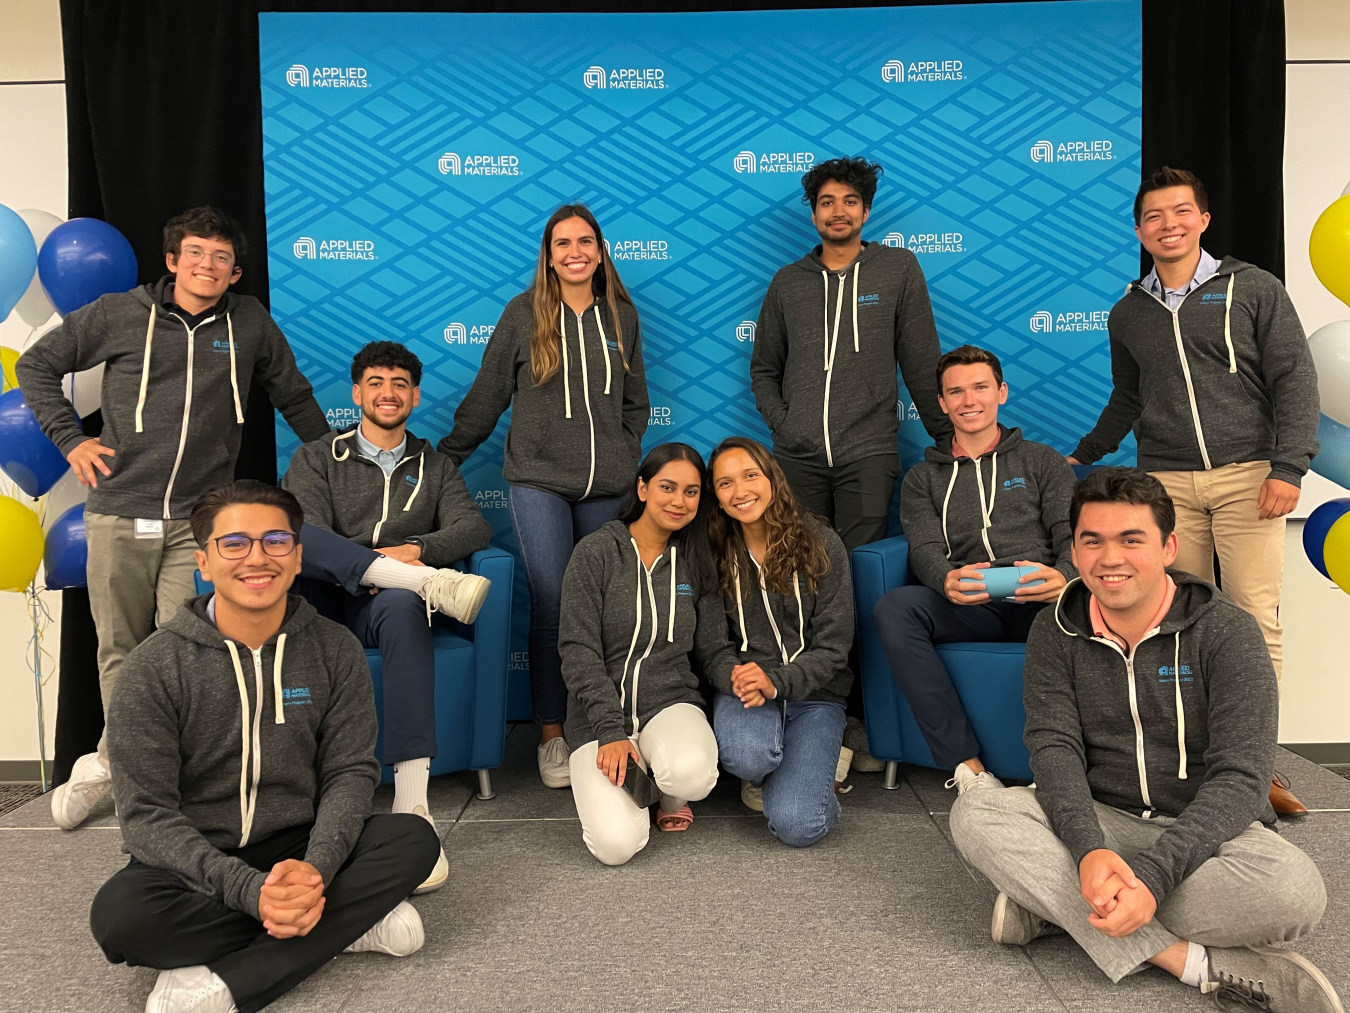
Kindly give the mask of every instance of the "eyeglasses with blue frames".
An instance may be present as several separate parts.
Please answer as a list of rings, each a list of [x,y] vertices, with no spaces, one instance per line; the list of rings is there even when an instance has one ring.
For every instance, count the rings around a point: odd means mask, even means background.
[[[260,537],[253,537],[241,532],[231,533],[212,539],[216,545],[218,554],[225,559],[244,559],[251,553],[253,543],[260,543],[264,554],[275,557],[283,557],[292,553],[297,543],[296,535],[290,531],[275,530],[266,532]]]

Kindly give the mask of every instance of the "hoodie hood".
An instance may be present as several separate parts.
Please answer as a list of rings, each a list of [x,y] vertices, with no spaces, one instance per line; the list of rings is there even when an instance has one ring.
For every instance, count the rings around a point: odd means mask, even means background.
[[[1157,636],[1172,636],[1191,627],[1214,608],[1221,596],[1217,587],[1189,573],[1169,568],[1166,572],[1173,580],[1177,588],[1172,605],[1163,621],[1157,629]],[[1060,630],[1066,635],[1093,639],[1093,629],[1088,606],[1092,595],[1081,577],[1076,577],[1067,584],[1055,606],[1055,620]]]
[[[1000,437],[995,446],[981,455],[979,459],[998,454],[1007,454],[1020,446],[1023,441],[1022,433],[1020,427],[1009,428],[998,422]],[[924,460],[943,465],[952,465],[957,459],[953,452],[953,443],[955,439],[954,434],[951,438],[943,440],[941,446],[935,444],[925,448]],[[961,460],[969,461],[975,460],[963,454]]]
[[[148,307],[152,305],[157,306],[160,312],[170,312],[172,306],[176,305],[173,298],[176,284],[176,277],[172,274],[165,274],[158,281],[144,285],[132,290],[137,300]],[[228,288],[215,305],[197,316],[205,317],[222,314],[231,310],[236,299]]]

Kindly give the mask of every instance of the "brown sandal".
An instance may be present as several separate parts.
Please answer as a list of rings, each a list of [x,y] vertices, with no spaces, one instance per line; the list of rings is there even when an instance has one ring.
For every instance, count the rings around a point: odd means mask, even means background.
[[[691,808],[686,804],[674,813],[667,813],[658,806],[657,825],[661,831],[670,832],[679,832],[686,831],[692,823],[694,818]]]

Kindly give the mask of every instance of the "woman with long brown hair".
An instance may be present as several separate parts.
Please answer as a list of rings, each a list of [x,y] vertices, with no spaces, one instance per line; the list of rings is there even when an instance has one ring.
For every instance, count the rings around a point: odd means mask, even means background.
[[[714,701],[714,729],[723,768],[742,779],[742,802],[766,814],[771,832],[786,844],[805,848],[824,838],[841,814],[835,791],[852,753],[842,747],[845,724],[844,706],[853,678],[847,664],[854,628],[850,567],[841,538],[823,520],[800,508],[778,463],[763,445],[746,437],[730,437],[713,450],[707,471],[718,506],[710,520],[710,535],[722,591],[731,642],[739,663],[704,671],[718,691]]]
[[[533,709],[542,728],[537,757],[542,781],[551,788],[570,786],[569,753],[562,734],[567,698],[557,644],[563,577],[575,543],[613,519],[635,479],[649,413],[638,313],[607,252],[600,225],[585,204],[567,204],[555,210],[545,225],[532,287],[509,302],[487,344],[476,380],[456,411],[454,428],[436,447],[460,466],[492,433],[504,410],[512,410],[501,473],[509,485],[511,518],[527,574],[531,599],[530,668]]]

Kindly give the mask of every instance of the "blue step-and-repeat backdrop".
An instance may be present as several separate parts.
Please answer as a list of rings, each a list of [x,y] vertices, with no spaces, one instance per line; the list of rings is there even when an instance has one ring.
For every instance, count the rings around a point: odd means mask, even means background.
[[[530,282],[545,218],[561,203],[583,200],[594,209],[643,318],[652,409],[646,444],[682,439],[705,451],[727,433],[767,436],[748,387],[748,365],[760,303],[773,273],[818,242],[801,199],[800,177],[813,163],[840,155],[865,155],[886,169],[863,238],[913,249],[926,274],[944,348],[971,341],[997,351],[1012,391],[1005,418],[1067,453],[1094,421],[1110,391],[1106,315],[1139,265],[1130,207],[1140,176],[1141,64],[1140,0],[1081,0],[1055,3],[676,14],[261,14],[260,39],[271,306],[333,425],[351,424],[349,357],[370,339],[403,340],[426,364],[413,431],[433,441],[447,433],[504,304]],[[508,416],[463,470],[502,547],[515,550],[500,466]],[[511,712],[528,715],[526,582],[517,580]],[[901,454],[912,462],[927,441],[912,406],[902,399]],[[278,448],[283,471],[297,440],[279,421]]]

